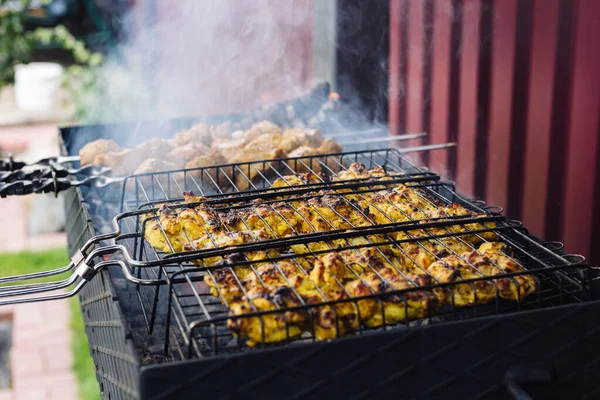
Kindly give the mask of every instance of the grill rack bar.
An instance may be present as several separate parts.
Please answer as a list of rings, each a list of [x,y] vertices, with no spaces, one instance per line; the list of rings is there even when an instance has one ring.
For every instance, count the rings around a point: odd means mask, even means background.
[[[59,281],[29,284],[13,285],[0,288],[0,297],[11,297],[56,291],[74,285],[76,289],[65,294],[33,297],[23,297],[16,299],[0,300],[0,305],[52,300],[76,295],[87,281],[92,278],[98,270],[93,264],[96,257],[114,254],[119,252],[132,268],[144,268],[160,266],[163,262],[153,263],[140,262],[132,258],[125,247],[121,245],[105,246],[98,247],[86,254],[91,249],[98,244],[109,240],[118,241],[122,234],[119,224],[119,220],[132,216],[137,216],[153,210],[141,210],[136,212],[125,212],[114,217],[112,222],[115,230],[109,233],[95,236],[89,239],[67,266],[52,270],[37,273],[4,277],[0,277],[0,283],[5,283],[31,280],[39,278],[56,276],[69,271],[74,271],[69,278]],[[225,167],[233,166],[270,163],[274,161],[278,162],[301,161],[308,158],[316,159],[362,153],[358,151],[349,153],[335,153],[309,157],[301,157],[286,159],[267,160],[238,164],[225,164],[221,166],[178,170],[155,173],[153,175],[170,174],[192,171],[204,171],[210,168],[218,169]],[[165,280],[161,279],[153,280],[146,280],[135,277],[129,273],[120,261],[115,264],[105,263],[95,264],[103,268],[115,265],[119,266],[128,280],[135,284],[152,286],[166,284]],[[447,148],[456,144],[449,143],[449,144],[408,147],[398,152],[416,152]],[[153,174],[141,174],[127,177],[122,187],[122,205],[127,181],[133,178],[137,181]],[[189,260],[189,256],[179,259],[173,259],[168,261],[184,261]],[[428,174],[433,179],[440,179],[434,174]],[[132,235],[124,234],[122,238],[128,238]],[[421,170],[424,174],[427,171]],[[409,177],[407,181],[413,179]]]
[[[339,156],[338,167],[342,170],[353,157],[358,160],[367,160],[371,166],[383,165],[406,176],[388,181],[369,181],[361,180],[332,185],[325,182],[292,189],[286,187],[272,190],[268,179],[261,182],[249,182],[256,192],[250,190],[227,193],[218,184],[218,179],[210,179],[197,189],[207,198],[203,203],[228,206],[232,201],[237,208],[246,207],[257,199],[302,195],[314,198],[310,193],[320,189],[349,189],[354,194],[365,195],[383,187],[401,183],[429,194],[433,205],[458,202],[473,212],[486,213],[486,218],[470,217],[446,220],[416,220],[385,225],[352,227],[333,234],[308,234],[288,240],[276,239],[268,243],[258,243],[227,249],[217,249],[161,256],[148,250],[143,236],[144,226],[149,220],[140,223],[140,216],[158,210],[156,206],[180,199],[189,182],[176,180],[175,174],[197,172],[205,176],[226,166],[200,168],[195,170],[173,171],[129,177],[135,187],[133,195],[123,186],[121,204],[122,213],[112,219],[113,232],[95,237],[82,248],[82,258],[73,260],[70,265],[59,271],[74,270],[79,283],[75,290],[66,295],[75,294],[100,268],[119,267],[128,281],[135,283],[148,329],[151,334],[159,317],[157,307],[167,297],[166,329],[164,344],[165,354],[180,359],[219,353],[222,341],[229,333],[222,332],[222,323],[229,319],[222,312],[222,306],[198,291],[199,274],[207,274],[223,266],[196,267],[185,263],[193,259],[222,256],[238,252],[317,242],[330,238],[367,237],[394,232],[407,232],[459,225],[479,224],[482,229],[468,229],[462,233],[451,232],[391,241],[366,243],[348,248],[354,250],[364,247],[378,248],[390,244],[413,243],[494,232],[520,252],[519,259],[528,258],[527,268],[537,265],[538,269],[529,269],[525,272],[443,284],[436,283],[426,287],[404,289],[366,297],[382,299],[391,295],[405,296],[409,293],[432,288],[443,288],[483,281],[495,281],[506,277],[510,279],[522,275],[532,275],[549,285],[550,294],[538,290],[538,303],[553,301],[557,297],[579,301],[586,297],[589,288],[584,271],[588,269],[582,257],[574,255],[561,256],[556,253],[561,244],[549,244],[548,248],[532,241],[528,250],[519,241],[530,240],[517,221],[505,221],[494,207],[486,207],[484,202],[472,202],[456,193],[452,183],[444,182],[436,175],[413,165],[402,157],[403,152],[393,149],[382,150],[345,153],[307,158],[274,160],[281,165],[273,167],[273,159],[235,166],[240,169],[261,166],[265,172],[269,165],[273,178],[282,177],[282,172],[296,169],[298,164],[315,174],[317,165],[321,171],[332,171],[329,161]],[[53,284],[41,284],[13,286],[22,295],[49,291]],[[204,308],[203,314],[215,315],[208,319],[199,318],[194,312],[197,307]],[[0,291],[0,297],[11,297],[17,292],[6,289]],[[100,256],[111,256],[111,260],[94,264]],[[227,266],[231,268],[251,262],[241,261]],[[167,185],[161,185],[161,176],[169,176]],[[494,305],[497,313],[502,306],[497,298]],[[484,227],[485,222],[496,222],[496,227]],[[517,309],[530,305],[517,301]],[[204,326],[210,326],[212,333],[207,336]],[[485,306],[475,305],[475,314],[481,310]],[[362,297],[346,300],[356,304]],[[168,291],[160,291],[160,286],[168,286]],[[298,256],[284,255],[282,259],[289,259]],[[269,262],[276,262],[279,258],[269,258]],[[242,347],[238,344],[234,349],[239,352]],[[180,196],[173,196],[172,191],[178,191]],[[51,299],[47,296],[32,301]],[[170,208],[181,208],[181,205],[171,205]],[[263,174],[259,174],[261,179],[268,178]],[[336,251],[330,248],[323,253]],[[199,304],[189,303],[190,298]],[[212,345],[205,340],[211,337]],[[521,234],[523,239],[513,239]],[[101,245],[109,241],[113,245]],[[19,298],[19,302],[31,301]],[[8,304],[12,299],[0,303]]]
[[[174,318],[176,321],[171,324],[167,322],[167,327],[172,325],[176,327],[181,331],[184,338],[190,331],[190,324],[182,310],[186,308],[185,304],[179,304],[178,296],[172,294],[171,290],[168,296],[169,305],[167,310],[168,314],[167,319]],[[155,195],[158,191],[158,198],[162,200],[172,195],[170,188],[176,188],[179,192],[179,196],[185,190],[189,190],[189,187],[186,189],[184,185],[177,185],[175,179],[173,185],[169,188],[160,184],[157,178],[150,183],[142,184],[138,181],[135,185],[140,184],[137,193],[141,193],[147,198],[144,200],[150,200],[150,197],[145,195],[151,193]],[[177,273],[185,275],[184,282],[191,287],[198,278],[188,276],[194,274],[190,272],[189,266],[182,265],[178,266],[160,268],[159,272],[155,272],[154,276],[164,277],[168,279],[169,274]],[[478,201],[472,202],[457,194],[454,190],[453,184],[438,182],[435,185],[445,185],[446,189],[452,192],[451,196],[454,200],[458,199],[461,203],[468,204],[474,209],[478,209],[483,212],[487,211],[493,213],[495,211],[501,212],[501,208],[490,207],[486,207],[485,203]],[[146,320],[149,325],[149,330],[152,331],[152,326],[156,317],[155,307],[158,302],[158,292],[159,288],[152,294],[139,294],[140,300],[144,304],[144,298],[154,306],[148,306],[148,310],[144,312]],[[383,152],[386,154],[385,159],[389,159],[390,150],[380,151],[374,151],[356,152],[350,153],[350,156],[354,155],[355,157],[369,160],[369,156],[373,161],[373,155]],[[199,188],[201,193],[209,198],[213,198],[222,199],[223,197],[232,194],[222,191],[213,179],[212,182],[215,186],[214,195],[209,195],[202,190],[205,186]],[[583,259],[578,256],[568,257],[571,263],[567,262],[565,264],[573,264],[566,268],[581,266],[579,267],[582,269],[588,268],[581,265]],[[561,286],[564,279],[574,282],[568,273],[561,275],[561,271],[557,271],[560,283],[559,286]],[[145,206],[143,202],[134,201],[127,204],[129,207],[134,208],[137,206],[142,209]],[[204,346],[197,341],[191,341],[191,345],[188,339],[187,343],[197,349]],[[178,348],[181,358],[186,358],[185,351],[181,351],[181,344],[175,344],[173,348]],[[547,256],[547,258],[560,257],[548,249],[542,249],[541,253],[550,252],[551,256]],[[423,172],[425,170],[412,167],[412,173]],[[561,246],[550,244],[549,247],[558,250]],[[327,165],[327,160],[322,160],[318,162],[322,166]],[[194,290],[195,295],[188,295],[197,298],[201,296]],[[582,290],[585,285],[574,283]],[[169,283],[169,285],[178,285],[183,282]],[[406,160],[402,160],[405,166],[410,164]],[[165,340],[165,353],[169,347]],[[242,191],[233,194],[243,196]],[[201,352],[196,351],[196,356],[201,356]],[[448,234],[447,237],[458,236],[456,235]],[[261,188],[269,186],[255,185]],[[143,248],[142,244],[138,243],[139,248]],[[572,289],[569,295],[573,295],[574,291]],[[394,154],[398,155],[395,150],[391,150]],[[449,201],[442,196],[438,196],[442,199]],[[287,166],[288,170],[295,167]],[[209,271],[211,268],[207,268],[203,271]],[[141,258],[143,253],[141,251],[139,253]],[[535,245],[540,247],[542,246],[538,243]],[[510,231],[515,231],[514,226]],[[306,167],[308,163],[302,163]],[[222,202],[222,200],[218,200],[216,203]],[[425,238],[421,240],[427,240],[431,238]],[[231,199],[236,200],[237,196]],[[144,270],[145,273],[151,270]],[[378,163],[381,165],[388,163]],[[174,198],[179,198],[176,194]],[[530,256],[534,256],[533,251]],[[559,266],[556,270],[561,270]],[[201,305],[203,301],[198,301]],[[516,305],[520,308],[520,303]],[[180,315],[175,315],[178,311]],[[186,343],[186,338],[182,340]],[[372,160],[370,165],[373,166]]]

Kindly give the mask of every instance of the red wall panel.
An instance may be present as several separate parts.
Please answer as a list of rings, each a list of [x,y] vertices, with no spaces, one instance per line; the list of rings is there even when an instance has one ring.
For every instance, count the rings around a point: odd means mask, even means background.
[[[449,70],[451,59],[451,33],[453,17],[452,4],[451,0],[434,1],[433,34],[431,57],[432,69],[431,100],[431,109],[430,113],[431,127],[429,133],[429,139],[431,143],[443,143],[448,141],[449,97],[450,93]],[[439,151],[430,153],[430,167],[446,176],[446,170],[448,159],[446,151]]]
[[[423,56],[425,49],[423,48],[424,32],[423,26],[424,16],[423,6],[425,2],[408,2],[407,12],[408,28],[408,37],[411,39],[408,41],[407,58],[408,62],[407,66],[406,91],[406,131],[409,133],[421,132],[423,130],[422,121],[422,117],[424,101],[422,97],[422,91],[424,80],[423,72],[424,74]],[[421,143],[421,139],[415,139],[404,143],[405,146],[413,146]],[[412,155],[415,162],[419,162],[421,154],[416,154]]]
[[[488,149],[489,161],[487,165],[485,198],[491,204],[503,205],[507,204],[507,196],[510,148],[511,108],[514,72],[514,59],[516,27],[517,0],[505,0],[495,3],[493,26],[493,42],[492,57],[491,98]]]
[[[545,218],[547,183],[547,173],[550,161],[550,135],[552,119],[552,111],[553,85],[547,83],[553,81],[555,72],[556,42],[559,5],[559,0],[534,0],[531,70],[529,86],[529,109],[527,125],[527,136],[525,156],[525,175],[523,199],[523,211],[522,220],[532,232],[542,235],[545,230]]]
[[[477,113],[473,111],[478,109],[477,94],[477,82],[476,78],[478,73],[480,40],[479,27],[480,0],[464,0],[462,12],[462,41],[460,49],[461,64],[460,79],[459,114],[457,159],[456,172],[456,181],[462,192],[467,195],[474,195],[474,171]]]
[[[391,134],[396,135],[404,133],[405,115],[405,85],[406,75],[403,70],[402,59],[403,58],[402,39],[405,34],[403,27],[403,9],[405,5],[405,0],[390,0],[390,38],[389,63],[389,105],[389,119],[395,123],[390,124],[390,130]]]
[[[597,152],[600,147],[600,56],[596,48],[600,30],[600,2],[591,0],[433,0],[434,18],[430,59],[432,63],[431,81],[430,142],[458,140],[457,151],[431,154],[431,166],[436,170],[449,169],[450,176],[455,176],[460,192],[483,196],[487,202],[507,207],[508,217],[522,219],[533,232],[552,240],[564,240],[568,251],[600,257],[600,251],[593,251],[600,235],[594,221],[600,222],[600,189],[600,165]],[[418,90],[410,84],[424,86],[428,77],[416,73],[419,60],[427,58],[427,48],[414,49],[423,45],[423,31],[415,28],[414,11],[424,4],[423,0],[405,0],[409,4],[392,7],[391,13],[411,9],[411,18],[405,23],[399,15],[392,30],[390,44],[398,43],[393,33],[403,32],[402,41],[410,44],[405,55],[406,70],[389,63],[397,82],[407,80],[408,94],[404,100],[401,92],[390,106],[390,125],[393,131],[407,122],[410,128],[417,128],[423,102],[417,100]],[[407,105],[402,114],[393,109],[406,100],[421,104]],[[493,13],[491,20],[485,19],[486,10]]]
[[[598,155],[596,154],[597,142],[598,112],[600,105],[600,53],[598,49],[598,39],[600,32],[598,21],[600,14],[600,2],[593,0],[579,0],[575,28],[575,45],[574,49],[571,93],[570,122],[568,127],[566,152],[567,162],[565,174],[564,211],[562,215],[563,239],[570,244],[570,250],[579,253],[587,253],[590,248],[590,238],[592,230],[591,219],[594,206],[594,188],[595,178],[594,174]]]

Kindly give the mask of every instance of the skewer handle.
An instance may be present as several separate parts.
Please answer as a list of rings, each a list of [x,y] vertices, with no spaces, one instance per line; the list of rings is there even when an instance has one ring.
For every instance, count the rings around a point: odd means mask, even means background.
[[[78,161],[80,156],[68,156],[50,157],[41,159],[34,163],[29,164],[25,162],[14,160],[11,154],[9,157],[0,159],[0,171],[16,171],[21,169],[27,166],[38,165],[43,165],[48,166],[54,164],[59,164],[67,162]]]
[[[9,157],[0,159],[0,171],[16,171],[28,165],[24,162],[16,161],[13,159],[12,155],[9,155]]]

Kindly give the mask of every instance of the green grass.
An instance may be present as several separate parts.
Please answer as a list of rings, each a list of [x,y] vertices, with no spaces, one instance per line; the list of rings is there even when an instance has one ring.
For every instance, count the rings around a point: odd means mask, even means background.
[[[93,361],[90,355],[87,339],[84,329],[83,318],[80,311],[78,300],[75,296],[69,300],[71,313],[72,348],[74,361],[72,367],[77,380],[79,396],[81,400],[93,400],[100,399],[100,393],[94,370]],[[36,252],[0,253],[0,276],[4,276],[39,272],[62,267],[68,264],[69,259],[65,248]],[[56,277],[42,278],[29,281],[30,282],[40,282],[66,278],[70,274],[64,273]]]
[[[100,392],[94,369],[94,365],[90,353],[87,337],[84,330],[84,323],[77,297],[70,300],[71,310],[72,348],[74,359],[73,369],[77,379],[79,396],[81,400],[93,400],[100,399]]]
[[[12,253],[0,253],[0,276],[4,276],[24,274],[46,271],[50,269],[54,269],[65,266],[69,263],[68,255],[65,249],[57,249],[48,251],[34,252],[27,251]],[[31,283],[48,281],[65,278],[70,274],[64,273],[56,277],[41,278],[29,281]]]

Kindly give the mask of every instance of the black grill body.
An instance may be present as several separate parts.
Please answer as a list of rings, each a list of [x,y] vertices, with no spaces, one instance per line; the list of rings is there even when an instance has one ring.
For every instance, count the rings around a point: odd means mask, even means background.
[[[199,398],[379,398],[385,395],[397,398],[518,398],[524,390],[535,398],[590,398],[600,397],[595,378],[600,375],[598,340],[600,302],[594,301],[590,271],[584,268],[580,271],[581,293],[566,292],[543,307],[524,307],[516,312],[484,313],[476,318],[446,317],[442,323],[414,324],[390,330],[371,331],[322,343],[299,343],[227,354],[206,355],[182,351],[179,358],[173,348],[186,345],[167,321],[165,326],[166,300],[154,304],[157,323],[148,325],[148,313],[138,291],[116,271],[103,270],[85,287],[80,296],[88,338],[103,396],[110,399]],[[96,193],[85,188],[75,188],[66,193],[67,228],[70,255],[88,239],[101,231],[99,220],[111,218],[119,212],[119,190],[114,195],[115,210],[101,211],[97,203],[111,200],[95,198]],[[74,127],[61,129],[61,152],[66,155],[76,154],[83,144],[98,138],[113,138],[122,144],[136,143],[135,135],[125,136],[124,132],[151,131],[163,137],[191,125],[197,119],[164,122]],[[243,127],[264,117],[285,126],[294,124],[284,106],[242,116],[226,116],[208,119],[207,123],[233,119]],[[313,110],[314,97],[308,102],[296,102],[304,111]],[[550,251],[563,254],[557,246]]]
[[[216,399],[315,398],[374,399],[378,398],[491,399],[528,398],[512,396],[523,390],[534,399],[594,399],[600,396],[597,383],[600,376],[598,341],[599,325],[596,317],[600,311],[600,301],[421,327],[339,339],[329,343],[318,343],[179,363],[142,367],[140,381],[142,397],[152,399],[208,397]],[[506,379],[517,373],[517,380]]]

